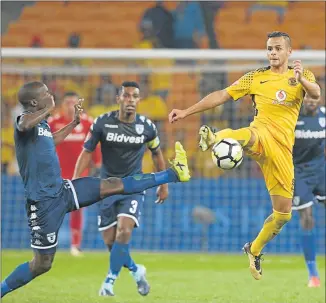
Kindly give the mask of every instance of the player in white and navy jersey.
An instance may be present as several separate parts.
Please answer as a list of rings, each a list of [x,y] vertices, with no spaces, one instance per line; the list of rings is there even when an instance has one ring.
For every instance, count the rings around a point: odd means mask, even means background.
[[[117,101],[120,106],[119,110],[103,114],[94,121],[89,135],[84,145],[84,150],[81,154],[76,164],[75,177],[79,177],[84,168],[88,166],[91,160],[92,154],[99,142],[101,146],[102,158],[101,178],[130,176],[141,173],[144,153],[147,148],[151,151],[153,160],[157,171],[165,170],[165,164],[160,147],[160,142],[155,125],[147,118],[136,113],[137,104],[140,100],[140,92],[138,84],[134,82],[124,82],[120,87],[117,97]],[[129,269],[137,284],[138,292],[142,295],[147,295],[150,288],[145,276],[146,270],[143,265],[135,264],[129,253],[129,244],[134,227],[139,227],[139,219],[144,200],[144,193],[130,195],[120,195],[105,199],[99,204],[98,223],[99,229],[102,233],[103,239],[110,251],[110,268],[107,276],[99,292],[100,296],[114,296],[113,286],[123,265]],[[168,196],[167,184],[159,187],[157,192],[159,201],[163,202]],[[121,255],[127,255],[126,260],[121,259]]]
[[[325,113],[325,107],[319,107],[319,100],[313,99],[306,94],[304,101],[297,123],[295,133],[295,143],[293,151],[293,155],[295,168],[295,186],[293,202],[293,209],[299,211],[300,217],[300,222],[302,230],[301,238],[304,255],[309,274],[309,278],[308,287],[316,287],[320,286],[320,281],[317,269],[316,260],[316,249],[315,238],[313,230],[314,224],[312,209],[314,202],[318,201],[320,202],[325,201]]]
[[[122,178],[112,177],[103,179],[90,177],[80,178],[72,181],[63,179],[55,146],[64,140],[79,123],[82,110],[82,99],[75,106],[75,113],[72,121],[64,127],[56,132],[52,133],[47,120],[55,105],[53,97],[49,92],[47,86],[40,82],[30,82],[22,86],[18,93],[18,98],[25,111],[17,119],[15,125],[15,149],[20,173],[25,189],[26,209],[31,237],[31,246],[35,252],[32,260],[19,265],[1,282],[1,297],[25,285],[37,277],[49,271],[53,262],[58,242],[58,233],[66,213],[85,207],[112,195],[119,194],[130,194],[141,193],[145,190],[165,183],[182,181],[186,183],[190,178],[187,163],[186,154],[180,143],[176,142],[176,156],[172,164],[172,168],[157,173],[147,174],[138,174]]]

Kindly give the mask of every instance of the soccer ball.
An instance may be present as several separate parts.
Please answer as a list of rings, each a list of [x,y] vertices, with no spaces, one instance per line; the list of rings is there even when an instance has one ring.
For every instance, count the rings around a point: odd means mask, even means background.
[[[211,153],[213,161],[215,165],[224,170],[230,170],[237,167],[242,163],[243,157],[243,151],[242,147],[239,142],[233,139],[229,138],[222,140],[214,145],[212,149],[212,153]]]

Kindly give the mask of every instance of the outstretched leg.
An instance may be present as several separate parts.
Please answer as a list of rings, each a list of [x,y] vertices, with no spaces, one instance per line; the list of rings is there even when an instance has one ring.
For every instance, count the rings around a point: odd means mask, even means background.
[[[48,272],[51,268],[52,263],[54,259],[55,254],[55,250],[51,249],[49,251],[45,251],[41,253],[39,250],[34,250],[34,258],[29,262],[24,263],[18,266],[5,280],[1,282],[1,298],[8,293],[13,291],[25,285],[34,279],[38,276]]]
[[[171,168],[156,173],[146,174],[138,174],[122,178],[113,177],[105,179],[101,179],[89,177],[85,178],[80,178],[72,181],[66,180],[71,184],[70,186],[73,190],[76,209],[91,205],[106,197],[118,194],[127,194],[140,193],[147,189],[168,183],[179,182],[186,182],[191,179],[188,166],[186,153],[180,142],[176,142],[175,147],[175,157],[171,163]]]

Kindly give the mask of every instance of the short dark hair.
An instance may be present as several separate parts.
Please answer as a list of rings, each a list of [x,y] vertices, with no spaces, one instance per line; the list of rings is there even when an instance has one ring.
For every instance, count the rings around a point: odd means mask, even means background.
[[[289,35],[290,34],[288,34],[284,32],[277,31],[273,31],[273,32],[268,33],[268,36],[267,34],[268,39],[270,38],[283,37],[288,43],[290,47],[291,45],[291,39]]]
[[[33,100],[38,98],[38,93],[39,95],[38,89],[44,86],[45,85],[41,82],[37,81],[32,81],[34,82],[28,82],[23,85],[19,90],[18,95],[18,101],[25,107],[29,105],[29,101]]]
[[[140,88],[137,82],[131,81],[124,81],[121,85],[118,91],[118,95],[120,95],[122,91],[123,88],[126,87],[132,87],[140,89],[138,88]]]
[[[78,99],[79,96],[76,92],[72,91],[68,91],[64,93],[63,98],[70,97],[77,97]]]

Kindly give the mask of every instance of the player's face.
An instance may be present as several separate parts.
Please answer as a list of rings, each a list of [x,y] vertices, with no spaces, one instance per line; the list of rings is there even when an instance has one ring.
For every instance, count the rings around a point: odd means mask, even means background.
[[[78,97],[76,96],[68,96],[63,99],[62,108],[63,112],[68,116],[73,116],[75,111],[74,106],[75,105],[78,103]]]
[[[38,96],[36,100],[37,102],[35,106],[36,106],[37,110],[41,110],[41,109],[45,108],[48,103],[51,103],[51,99],[53,98],[52,94],[50,93],[47,86],[45,85],[43,85],[43,86],[39,88],[37,94]]]
[[[140,93],[138,88],[132,87],[123,87],[121,92],[117,99],[119,99],[117,101],[120,106],[120,110],[125,114],[132,114],[136,112],[136,108],[138,103],[140,100]]]
[[[269,38],[267,41],[267,55],[268,59],[270,62],[270,66],[274,67],[278,67],[282,66],[288,62],[288,59],[292,51],[291,48],[288,43],[284,38],[285,37],[275,37],[273,38]]]
[[[308,94],[306,94],[303,101],[304,106],[307,111],[312,113],[315,112],[319,104],[319,101],[320,100],[311,98]]]

